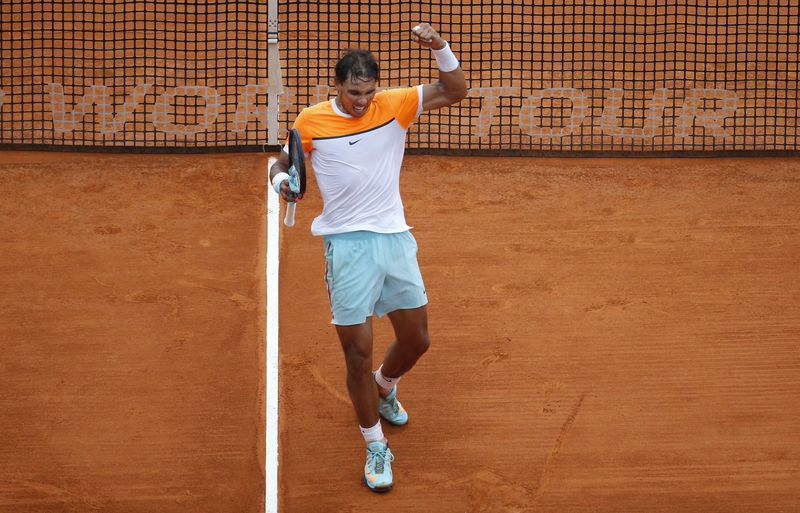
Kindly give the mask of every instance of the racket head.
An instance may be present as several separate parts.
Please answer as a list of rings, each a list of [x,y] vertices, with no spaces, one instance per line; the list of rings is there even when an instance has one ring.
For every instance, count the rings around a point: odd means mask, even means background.
[[[304,194],[306,190],[306,176],[305,159],[301,136],[298,130],[294,128],[290,130],[289,137],[289,154],[292,164],[297,175],[300,187],[299,194]]]

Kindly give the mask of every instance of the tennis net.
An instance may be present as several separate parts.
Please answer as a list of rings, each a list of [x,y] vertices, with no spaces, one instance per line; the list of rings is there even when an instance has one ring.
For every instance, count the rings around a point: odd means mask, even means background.
[[[431,54],[410,42],[409,29],[421,20],[431,23],[451,44],[469,80],[470,96],[460,104],[423,115],[408,133],[409,151],[422,153],[550,155],[579,154],[786,154],[798,152],[798,80],[800,8],[795,0],[542,0],[522,2],[512,0],[430,1],[279,1],[280,96],[269,96],[279,77],[268,77],[268,13],[265,1],[200,2],[187,0],[97,2],[55,2],[8,0],[0,4],[0,146],[9,147],[83,148],[146,151],[196,151],[253,150],[283,138],[300,109],[333,96],[332,67],[346,48],[371,48],[381,64],[381,87],[396,87],[436,81],[437,74]],[[270,106],[277,116],[277,134],[268,134]]]

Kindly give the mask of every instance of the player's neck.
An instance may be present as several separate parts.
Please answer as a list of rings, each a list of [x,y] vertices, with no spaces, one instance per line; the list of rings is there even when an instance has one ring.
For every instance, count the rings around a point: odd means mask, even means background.
[[[337,96],[333,99],[333,103],[334,111],[340,115],[344,117],[352,119],[354,116],[345,110],[339,97]]]

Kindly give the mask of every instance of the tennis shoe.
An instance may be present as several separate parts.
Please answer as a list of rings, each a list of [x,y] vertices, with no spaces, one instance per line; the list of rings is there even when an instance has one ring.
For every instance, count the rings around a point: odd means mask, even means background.
[[[379,414],[385,419],[392,424],[399,426],[405,425],[408,422],[409,418],[408,414],[396,397],[397,395],[397,386],[394,386],[387,396],[379,398]]]
[[[364,469],[364,482],[371,491],[381,493],[389,491],[393,484],[393,477],[391,465],[394,457],[386,442],[374,441],[367,444],[366,457],[366,461]]]

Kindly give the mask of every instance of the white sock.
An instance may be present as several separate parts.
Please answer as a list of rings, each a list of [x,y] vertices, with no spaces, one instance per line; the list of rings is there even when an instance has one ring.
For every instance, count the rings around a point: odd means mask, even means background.
[[[391,391],[394,386],[400,381],[400,377],[395,378],[391,378],[387,377],[382,374],[382,364],[374,375],[377,383],[383,390],[387,392]]]
[[[360,430],[366,442],[369,443],[375,441],[383,441],[384,437],[381,424],[380,419],[379,419],[376,425],[369,428],[365,428],[360,426]]]

